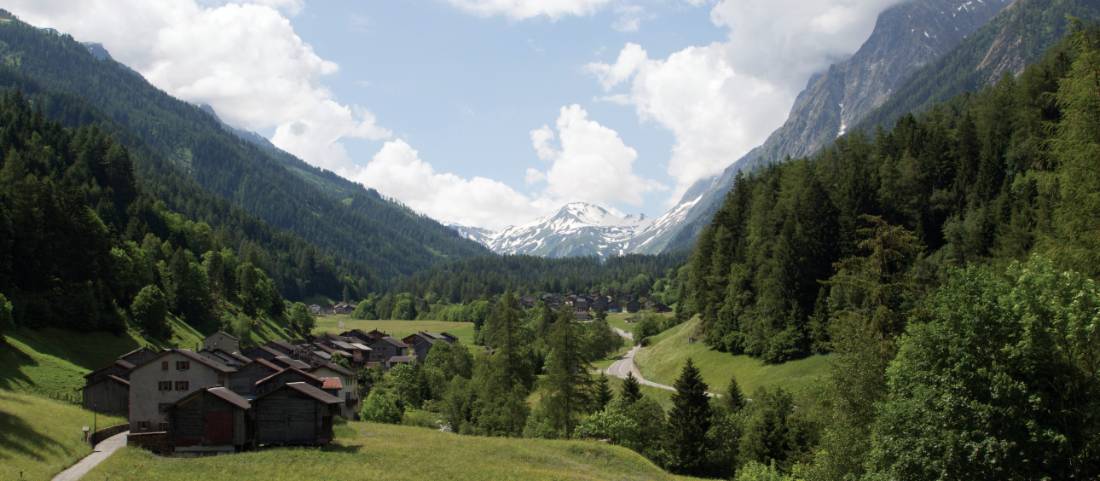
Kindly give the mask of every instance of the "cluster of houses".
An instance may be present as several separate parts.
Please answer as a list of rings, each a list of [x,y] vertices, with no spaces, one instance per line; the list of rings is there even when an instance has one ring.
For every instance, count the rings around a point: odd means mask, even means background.
[[[578,295],[574,294],[564,295],[547,293],[540,296],[527,295],[520,298],[521,305],[526,308],[535,307],[540,301],[556,311],[564,306],[573,308],[575,318],[580,321],[586,321],[592,319],[592,313],[597,312],[616,313],[620,312],[635,313],[644,309],[660,313],[672,311],[668,306],[653,299],[632,297],[616,298],[615,296],[595,294],[587,295]]]
[[[357,305],[346,302],[340,302],[327,308],[317,304],[312,304],[307,307],[313,315],[351,314],[355,309]]]
[[[128,417],[131,443],[164,452],[187,453],[229,452],[269,445],[324,445],[333,439],[333,417],[356,418],[362,396],[356,369],[376,367],[385,368],[423,361],[433,344],[457,342],[452,334],[419,332],[399,340],[380,331],[351,330],[338,335],[324,334],[302,343],[275,341],[242,350],[239,339],[220,331],[206,338],[197,350],[140,348],[119,357],[113,363],[86,375],[82,404],[89,410]]]

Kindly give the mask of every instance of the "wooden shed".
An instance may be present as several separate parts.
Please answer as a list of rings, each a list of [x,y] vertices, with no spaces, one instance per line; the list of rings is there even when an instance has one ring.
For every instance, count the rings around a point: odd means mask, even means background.
[[[169,408],[169,436],[176,451],[197,451],[238,450],[244,448],[249,441],[248,417],[247,412],[252,406],[247,400],[226,388],[218,386],[199,390],[179,400]]]
[[[253,401],[253,409],[255,444],[260,445],[317,445],[330,443],[333,438],[333,416],[340,403],[339,399],[309,384],[302,382],[293,382],[282,385],[277,389],[262,395]]]
[[[241,395],[249,395],[255,393],[255,386],[257,382],[281,371],[283,369],[278,366],[273,364],[269,361],[259,358],[238,368],[236,372],[230,374],[229,381],[229,386],[231,390]]]
[[[98,376],[89,378],[82,390],[82,403],[84,408],[101,413],[122,416],[127,416],[129,411],[129,394],[130,382],[119,375],[115,374],[109,374],[105,376]]]
[[[299,382],[303,382],[319,389],[323,386],[323,381],[315,376],[295,368],[287,368],[255,382],[254,393],[259,396],[275,390],[288,383]]]

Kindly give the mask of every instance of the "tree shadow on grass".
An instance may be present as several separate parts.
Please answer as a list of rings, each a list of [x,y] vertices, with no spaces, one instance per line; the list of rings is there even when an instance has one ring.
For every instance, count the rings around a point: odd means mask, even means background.
[[[45,461],[43,454],[56,453],[67,455],[72,453],[69,447],[42,434],[21,418],[6,412],[0,411],[0,460],[8,457],[7,453],[13,453],[17,456],[29,458],[38,461]],[[19,401],[0,393],[0,399],[10,400],[15,403]]]
[[[343,453],[354,454],[362,452],[363,445],[346,445],[338,443],[332,443],[321,448],[322,451],[327,452]]]
[[[35,360],[12,346],[5,344],[0,350],[0,389],[7,390],[16,390],[17,385],[32,385],[35,383],[22,371],[22,367],[37,364]]]

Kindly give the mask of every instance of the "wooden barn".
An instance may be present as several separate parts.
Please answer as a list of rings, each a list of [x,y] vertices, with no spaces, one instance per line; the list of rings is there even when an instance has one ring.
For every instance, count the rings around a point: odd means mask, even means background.
[[[108,373],[104,375],[89,375],[86,379],[86,383],[82,391],[82,403],[84,408],[96,412],[121,416],[127,416],[129,412],[129,395],[130,383],[124,376],[129,374]]]
[[[199,390],[179,400],[169,408],[169,435],[176,452],[211,452],[241,450],[249,443],[248,411],[252,406],[247,400],[227,388],[218,386]]]
[[[280,372],[282,368],[262,358],[259,358],[238,368],[236,372],[230,374],[229,381],[229,385],[230,389],[239,394],[244,395],[254,394],[256,382]]]
[[[302,382],[291,382],[280,386],[276,389],[261,395],[252,402],[254,425],[254,440],[257,445],[317,445],[330,443],[333,438],[333,418],[341,403],[339,399],[309,384]]]
[[[323,381],[316,376],[294,368],[287,368],[255,382],[253,392],[257,395],[262,395],[279,388],[284,384],[296,382],[303,382],[316,388],[320,389],[323,385]]]

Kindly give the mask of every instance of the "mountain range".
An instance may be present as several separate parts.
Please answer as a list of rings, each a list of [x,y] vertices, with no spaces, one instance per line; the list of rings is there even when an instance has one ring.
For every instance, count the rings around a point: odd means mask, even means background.
[[[709,223],[740,173],[792,158],[812,156],[839,137],[856,132],[869,132],[878,127],[888,128],[902,115],[919,111],[964,92],[976,90],[1008,74],[1017,75],[1064,35],[1071,17],[1095,18],[1100,12],[1097,2],[1082,0],[911,0],[887,9],[879,17],[871,35],[852,56],[813,76],[797,98],[786,122],[762,144],[728,166],[721,174],[696,182],[669,211],[643,224],[617,225],[586,224],[584,229],[555,229],[554,217],[495,233],[484,231],[469,237],[500,253],[543,255],[605,255],[619,253],[654,254],[691,249],[700,231]],[[574,240],[563,234],[583,231],[583,239]]]

